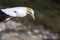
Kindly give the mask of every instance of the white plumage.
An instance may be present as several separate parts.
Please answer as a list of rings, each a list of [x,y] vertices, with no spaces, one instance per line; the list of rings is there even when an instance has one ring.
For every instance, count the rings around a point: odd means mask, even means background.
[[[26,8],[27,9],[26,7],[13,7],[15,8],[11,8],[1,9],[3,12],[11,16],[16,17],[18,15],[19,17],[19,14],[22,18],[22,15],[26,15],[26,10],[27,12]],[[16,11],[18,13],[13,12]]]
[[[32,16],[33,18],[34,19],[35,19],[34,14],[34,13],[33,9],[26,7],[15,7],[11,8],[1,9],[2,12],[6,14],[5,15],[11,16],[5,19],[10,19],[10,17],[24,17],[28,14]],[[1,11],[0,13],[1,14]],[[3,16],[1,16],[1,17],[2,17]],[[1,20],[1,19],[0,18],[0,20]]]

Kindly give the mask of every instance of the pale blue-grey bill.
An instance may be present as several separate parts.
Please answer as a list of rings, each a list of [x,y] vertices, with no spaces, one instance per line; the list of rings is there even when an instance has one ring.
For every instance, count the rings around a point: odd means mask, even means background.
[[[35,16],[33,15],[31,15],[34,20],[35,20]]]

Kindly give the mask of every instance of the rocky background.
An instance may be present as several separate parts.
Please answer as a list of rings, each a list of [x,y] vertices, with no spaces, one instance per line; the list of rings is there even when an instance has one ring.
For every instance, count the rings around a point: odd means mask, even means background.
[[[23,6],[28,7],[32,7],[30,8],[34,9],[36,19],[34,21],[30,15],[29,17],[29,15],[23,18],[12,18],[11,20],[3,22],[0,22],[0,39],[3,40],[59,40],[60,38],[60,0],[0,0],[0,8],[5,8],[14,7],[21,6],[25,7]],[[11,21],[12,20],[14,21]]]
[[[41,25],[29,25],[27,26],[21,23],[9,20],[10,21],[0,23],[0,40],[59,40],[60,39],[60,35],[57,33],[56,33],[52,30],[50,30],[43,27],[45,26]]]

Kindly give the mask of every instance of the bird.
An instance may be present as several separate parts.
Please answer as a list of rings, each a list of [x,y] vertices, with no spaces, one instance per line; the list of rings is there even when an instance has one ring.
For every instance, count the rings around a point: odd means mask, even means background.
[[[24,17],[28,15],[31,15],[34,20],[35,20],[34,11],[32,8],[28,7],[11,7],[13,8],[8,8],[0,9],[0,22],[9,20],[10,19],[16,17]]]

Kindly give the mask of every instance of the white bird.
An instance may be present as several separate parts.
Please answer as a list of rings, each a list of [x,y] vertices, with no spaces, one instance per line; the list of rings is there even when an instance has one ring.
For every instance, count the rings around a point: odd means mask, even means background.
[[[1,9],[0,12],[0,22],[5,20],[9,20],[10,18],[17,17],[24,17],[28,14],[31,15],[34,20],[35,20],[34,13],[33,9],[28,7],[12,7],[14,8],[9,8]]]

